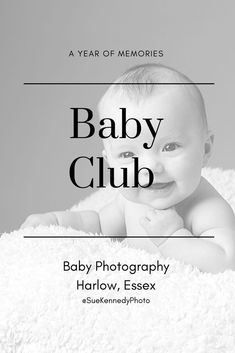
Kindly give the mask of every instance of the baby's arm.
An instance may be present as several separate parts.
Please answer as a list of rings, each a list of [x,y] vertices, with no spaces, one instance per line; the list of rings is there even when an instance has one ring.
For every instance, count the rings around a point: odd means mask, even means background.
[[[57,225],[65,227],[69,227],[86,232],[97,233],[102,233],[108,235],[125,234],[125,226],[124,218],[122,213],[121,206],[118,199],[114,199],[111,203],[107,205],[98,212],[92,210],[78,211],[63,211],[53,212],[41,214],[30,215],[22,225],[21,228],[31,227],[35,227],[39,225],[43,225],[47,226],[52,225]]]
[[[29,216],[26,220],[21,226],[21,228],[34,227],[41,225],[47,226],[52,225],[59,225],[65,227],[72,227],[72,228],[84,231],[96,233],[100,233],[101,228],[100,225],[99,214],[94,211],[78,211],[80,212],[74,211],[58,211],[41,214],[34,214]]]
[[[213,199],[199,206],[197,210],[194,213],[194,218],[192,230],[194,235],[207,236],[205,235],[215,236],[211,239],[204,239],[194,238],[188,239],[193,235],[190,231],[181,226],[172,233],[167,233],[173,235],[182,235],[187,237],[185,238],[174,238],[170,237],[158,247],[165,257],[170,257],[196,266],[203,271],[215,273],[223,271],[228,268],[235,269],[235,220],[233,212],[228,204],[224,200],[218,199]],[[166,217],[169,210],[161,210],[161,219],[157,218],[161,225],[164,224],[164,212],[166,212]],[[177,226],[177,215],[172,223],[172,227]],[[149,230],[146,223],[146,230],[153,235],[153,227]],[[157,214],[155,220],[155,228],[156,224]],[[170,224],[168,218],[166,223]],[[168,234],[163,232],[162,232],[162,234]],[[180,225],[180,219],[178,221]]]

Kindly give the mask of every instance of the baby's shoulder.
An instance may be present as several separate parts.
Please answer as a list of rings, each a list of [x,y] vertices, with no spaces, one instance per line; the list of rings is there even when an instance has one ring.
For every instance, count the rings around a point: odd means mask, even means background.
[[[192,196],[189,201],[188,209],[190,210],[191,215],[191,227],[194,234],[201,234],[207,230],[214,228],[220,228],[234,226],[235,220],[234,213],[230,205],[206,179],[202,178],[201,182],[197,190]]]

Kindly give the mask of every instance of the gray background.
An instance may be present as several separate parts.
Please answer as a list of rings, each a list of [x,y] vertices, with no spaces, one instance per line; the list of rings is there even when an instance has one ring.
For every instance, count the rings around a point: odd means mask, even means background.
[[[233,153],[234,115],[234,90],[233,83],[235,70],[234,25],[234,3],[230,1],[169,1],[111,1],[41,1],[21,1],[1,1],[1,58],[1,98],[0,155],[1,161],[0,184],[0,232],[17,229],[28,214],[68,208],[93,190],[78,190],[71,182],[68,175],[68,169],[73,159],[80,155],[100,155],[101,143],[100,139],[89,139],[85,141],[70,139],[72,135],[72,115],[69,107],[86,106],[94,110],[98,101],[106,87],[22,86],[25,81],[113,81],[124,69],[139,63],[156,61],[172,66],[188,75],[194,81],[214,81],[217,85],[201,88],[206,102],[209,123],[216,136],[214,154],[209,165],[229,169],[235,168]],[[131,58],[68,58],[69,51],[80,49],[134,49],[164,49],[164,57],[159,59]]]

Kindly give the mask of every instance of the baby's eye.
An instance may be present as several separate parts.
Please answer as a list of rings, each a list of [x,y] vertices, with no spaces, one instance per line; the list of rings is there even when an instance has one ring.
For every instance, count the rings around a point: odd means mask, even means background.
[[[180,144],[174,143],[169,143],[165,145],[162,150],[164,152],[170,152],[174,151],[181,146],[178,145]]]
[[[129,151],[125,152],[123,152],[119,154],[119,158],[130,158],[134,156],[134,153]]]

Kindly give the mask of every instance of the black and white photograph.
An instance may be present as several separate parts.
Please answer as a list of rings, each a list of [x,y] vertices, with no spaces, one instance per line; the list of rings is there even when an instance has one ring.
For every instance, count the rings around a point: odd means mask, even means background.
[[[235,28],[233,15],[235,7],[232,2],[196,1],[125,1],[32,1],[6,2],[1,3],[1,108],[0,149],[2,166],[0,176],[1,193],[0,206],[0,352],[7,353],[81,353],[146,353],[235,352],[235,180],[233,94],[235,47],[233,36]]]

